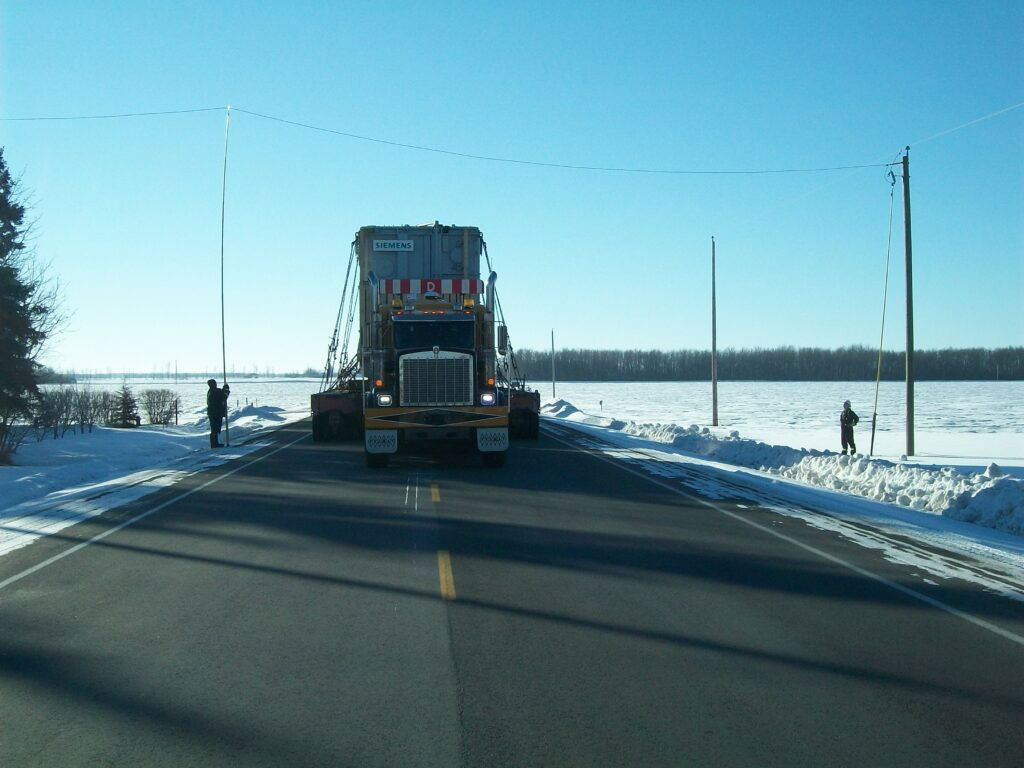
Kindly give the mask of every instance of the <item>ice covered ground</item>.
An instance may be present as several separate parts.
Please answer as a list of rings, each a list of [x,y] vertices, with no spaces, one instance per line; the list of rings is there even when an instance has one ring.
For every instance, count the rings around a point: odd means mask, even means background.
[[[68,526],[134,500],[173,483],[190,474],[238,458],[267,444],[259,436],[274,427],[309,416],[308,394],[293,397],[282,406],[269,404],[233,406],[229,423],[231,448],[212,450],[209,446],[209,427],[204,408],[196,397],[183,414],[178,426],[143,426],[135,429],[93,428],[93,432],[24,443],[15,455],[15,465],[0,467],[0,555],[21,547],[44,535],[50,535]]]
[[[962,468],[859,456],[843,456],[836,452],[792,447],[746,438],[736,429],[639,422],[583,411],[565,399],[546,402],[541,411],[546,418],[574,428],[615,447],[610,451],[593,446],[615,458],[641,464],[649,473],[675,475],[693,480],[699,476],[688,471],[697,467],[708,480],[702,490],[715,498],[727,486],[730,494],[741,488],[751,500],[780,512],[805,518],[811,524],[836,530],[869,546],[879,545],[859,530],[842,524],[842,517],[868,521],[885,529],[1007,566],[1019,588],[1018,597],[1024,599],[1024,481],[991,461],[979,472],[971,469],[984,459],[960,456],[956,462]],[[1010,458],[1011,470],[1020,472],[1024,459],[1020,457],[1020,433],[993,435],[988,444]],[[808,515],[809,507],[827,510],[831,516]],[[915,566],[923,562],[919,552],[910,557]],[[906,559],[906,552],[891,553],[895,559]],[[942,566],[938,575],[948,575],[949,568]],[[946,443],[952,447],[955,440],[946,435]],[[716,479],[726,484],[716,489]]]

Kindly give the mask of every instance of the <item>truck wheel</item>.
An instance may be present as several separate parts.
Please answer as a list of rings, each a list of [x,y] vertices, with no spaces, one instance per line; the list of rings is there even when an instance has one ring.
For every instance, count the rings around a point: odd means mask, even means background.
[[[506,452],[503,451],[499,452],[485,452],[481,454],[482,463],[485,467],[492,468],[499,468],[504,466],[506,458]]]
[[[389,454],[383,454],[365,453],[366,461],[366,465],[371,468],[384,468],[388,466]]]
[[[527,435],[529,439],[537,440],[539,437],[539,414],[535,413],[530,413],[528,424]]]
[[[312,438],[314,442],[320,442],[324,440],[322,417],[319,414],[312,417]]]

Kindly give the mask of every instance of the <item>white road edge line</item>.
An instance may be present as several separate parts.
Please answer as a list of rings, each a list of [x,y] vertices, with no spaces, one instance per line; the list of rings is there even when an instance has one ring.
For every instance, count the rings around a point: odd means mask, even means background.
[[[0,582],[0,590],[92,544],[97,542],[120,530],[164,509],[179,501],[188,497],[230,476],[307,438],[308,434],[304,435],[257,458],[247,462],[153,508],[137,515],[74,546]]]
[[[545,431],[555,440],[659,486],[676,494],[714,510],[726,516],[850,570],[864,577],[875,581],[922,602],[959,618],[1024,647],[1024,637],[958,609],[948,604],[881,576],[791,537],[725,509],[705,499],[688,493],[665,482],[627,466],[621,462],[575,444],[554,433],[553,429],[549,428]]]

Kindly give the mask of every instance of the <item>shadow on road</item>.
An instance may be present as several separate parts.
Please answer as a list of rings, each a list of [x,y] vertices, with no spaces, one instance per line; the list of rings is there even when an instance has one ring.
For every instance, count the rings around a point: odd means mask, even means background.
[[[325,589],[366,590],[434,601],[442,599],[434,584],[418,589],[345,574],[342,568],[302,568],[302,551],[326,548],[341,555],[347,549],[410,553],[445,548],[456,562],[462,557],[602,574],[633,580],[710,582],[763,593],[766,601],[776,592],[836,602],[853,601],[926,611],[934,610],[883,586],[795,549],[792,556],[770,555],[762,534],[723,524],[721,516],[668,495],[655,486],[623,473],[596,471],[597,461],[580,462],[578,453],[543,439],[540,443],[517,447],[504,470],[483,469],[464,456],[447,463],[411,457],[384,471],[365,469],[359,446],[301,443],[130,527],[130,535],[111,536],[91,546],[137,556],[256,573]],[[49,644],[16,640],[19,631],[39,634],[31,619],[6,610],[0,619],[5,632],[0,647],[0,674],[102,707],[188,731],[218,743],[266,738],[239,724],[207,720],[206,714],[134,696],[98,674],[82,672],[82,660],[52,649]],[[1024,698],[992,699],[961,688],[860,666],[822,661],[650,626],[636,626],[460,594],[457,605],[600,633],[634,637],[710,654],[719,654],[844,679],[857,679],[908,690],[940,694],[1020,712]],[[75,544],[94,535],[103,522],[94,521],[56,534],[60,540]],[[1020,608],[991,601],[979,606],[991,616],[1019,620]],[[408,489],[414,482],[424,495],[419,512],[409,509]],[[444,489],[444,501],[435,507],[427,502],[431,483]],[[265,749],[293,755],[294,744],[269,740]],[[951,586],[952,598],[971,603],[974,596]]]

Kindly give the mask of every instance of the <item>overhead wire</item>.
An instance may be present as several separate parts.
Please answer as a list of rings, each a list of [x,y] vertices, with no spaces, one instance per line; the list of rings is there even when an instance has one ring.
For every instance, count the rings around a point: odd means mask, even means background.
[[[944,136],[1001,115],[1014,110],[1024,107],[1024,101],[1001,109],[974,119],[962,124],[910,143],[912,147]]]
[[[879,167],[886,167],[886,163],[868,163],[810,167],[743,169],[681,169],[575,164],[485,155],[397,141],[359,134],[233,106],[234,111],[269,121],[357,140],[412,150],[491,162],[570,170],[661,175],[758,175],[830,172]],[[233,107],[208,107],[200,108],[89,115],[63,115],[16,117],[0,117],[1,122],[62,121],[98,120],[175,115],[219,111]],[[1023,107],[1024,102],[1020,102],[910,143],[919,145]]]
[[[223,111],[227,107],[217,107],[159,111],[111,114],[89,115],[53,116],[7,117],[0,117],[0,121],[11,122],[54,121],[97,120],[137,117],[160,116],[218,111]]]
[[[363,141],[414,150],[485,161],[573,170],[649,174],[686,175],[749,175],[823,172],[878,167],[883,164],[860,164],[807,168],[717,170],[699,169],[671,169],[582,165],[539,161],[476,154],[427,146],[394,141],[352,133],[248,110],[238,107],[233,107],[236,111],[266,120]]]
[[[897,179],[891,170],[887,176],[890,181],[890,203],[885,272],[883,291],[882,314],[879,348],[876,367],[876,383],[872,416],[872,427],[869,456],[873,456],[873,452],[875,440],[877,419],[877,411],[883,355],[884,334],[887,308],[887,294],[890,265],[895,184]]]

